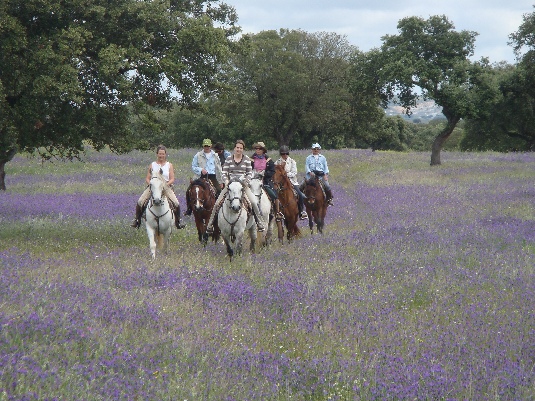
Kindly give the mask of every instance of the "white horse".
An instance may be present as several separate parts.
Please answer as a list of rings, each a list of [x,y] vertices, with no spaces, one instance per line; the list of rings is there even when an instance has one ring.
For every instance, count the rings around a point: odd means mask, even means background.
[[[262,217],[266,226],[266,230],[260,233],[259,239],[262,246],[268,246],[272,236],[274,220],[272,218],[270,222],[271,202],[267,193],[264,189],[262,179],[255,177],[250,182],[250,187],[251,191],[255,196],[257,203],[259,209],[262,215]]]
[[[227,193],[224,202],[218,212],[218,224],[222,237],[224,241],[231,261],[234,254],[241,254],[242,249],[245,230],[248,230],[251,241],[250,249],[253,253],[255,249],[255,244],[257,237],[257,229],[254,217],[247,209],[245,202],[246,197],[243,186],[240,182],[234,181],[229,184]]]
[[[165,180],[159,172],[152,172],[150,183],[151,196],[146,211],[146,229],[150,244],[150,248],[153,261],[156,256],[156,248],[163,249],[164,253],[168,252],[170,238],[172,230],[175,224],[175,220],[169,204],[169,200],[163,195]]]

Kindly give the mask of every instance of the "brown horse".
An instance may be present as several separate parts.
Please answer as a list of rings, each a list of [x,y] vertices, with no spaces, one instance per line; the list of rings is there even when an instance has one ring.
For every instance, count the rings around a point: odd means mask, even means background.
[[[318,232],[322,234],[324,226],[324,221],[327,209],[327,205],[324,193],[319,178],[316,176],[306,181],[304,193],[307,198],[305,202],[306,209],[309,217],[309,227],[313,235],[313,225],[316,224]]]
[[[198,240],[204,245],[206,245],[208,240],[208,235],[206,232],[206,227],[216,200],[214,192],[208,179],[202,178],[194,180],[190,180],[190,187],[188,191],[188,196],[191,209],[193,213],[198,233]],[[216,225],[218,223],[214,223],[214,232],[212,236],[213,241],[217,242],[221,233]]]
[[[298,201],[291,182],[287,175],[283,164],[275,166],[275,173],[272,178],[275,190],[277,191],[279,210],[284,216],[284,220],[287,231],[287,238],[289,242],[295,237],[300,236],[300,231],[297,225],[299,210],[298,205]],[[283,235],[280,235],[279,240],[282,242]]]

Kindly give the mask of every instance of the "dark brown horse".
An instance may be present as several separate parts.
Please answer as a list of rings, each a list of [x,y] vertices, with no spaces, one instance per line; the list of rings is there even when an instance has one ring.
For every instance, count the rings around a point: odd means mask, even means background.
[[[295,237],[300,236],[300,231],[297,225],[299,211],[298,206],[298,201],[291,182],[287,175],[283,164],[275,166],[275,173],[272,178],[274,185],[274,189],[277,191],[279,207],[279,211],[284,215],[284,220],[287,231],[287,238],[289,242]],[[282,242],[283,234],[278,238]]]
[[[188,194],[190,205],[189,205],[193,213],[198,233],[198,240],[205,246],[208,240],[208,235],[206,232],[206,227],[216,200],[214,190],[211,186],[209,180],[203,178],[194,180],[190,180],[190,186]],[[214,223],[214,232],[212,236],[213,241],[218,241],[220,234],[219,228],[215,226],[218,223]]]
[[[327,205],[324,192],[319,179],[316,175],[315,177],[308,180],[306,182],[304,193],[307,198],[305,202],[306,209],[309,217],[309,228],[313,234],[313,225],[316,224],[317,230],[319,233],[323,233],[324,221],[327,209]]]

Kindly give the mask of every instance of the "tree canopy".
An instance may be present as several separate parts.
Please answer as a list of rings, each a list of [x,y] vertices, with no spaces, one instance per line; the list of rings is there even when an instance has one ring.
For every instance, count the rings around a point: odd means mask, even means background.
[[[298,30],[288,30],[282,29],[278,31],[265,31],[255,35],[246,35],[240,41],[241,51],[234,56],[226,77],[231,91],[226,99],[230,114],[241,113],[242,125],[242,130],[252,136],[260,137],[274,145],[290,144],[310,146],[311,137],[317,132],[322,132],[325,138],[335,142],[337,127],[349,121],[347,78],[349,70],[349,59],[356,49],[350,45],[344,37],[330,33],[308,33]]]
[[[431,165],[440,164],[440,152],[444,143],[451,134],[460,119],[476,113],[472,99],[473,91],[476,87],[475,80],[481,69],[480,65],[470,62],[469,57],[473,55],[476,32],[466,31],[456,32],[453,23],[444,16],[432,16],[426,20],[419,17],[407,17],[398,22],[399,35],[384,35],[381,52],[377,53],[382,61],[383,67],[378,73],[383,84],[382,91],[389,99],[396,99],[409,112],[415,106],[419,98],[432,99],[441,107],[448,122],[441,133],[436,137],[432,148]]]
[[[45,157],[75,157],[82,151],[86,142],[98,149],[108,145],[115,150],[128,150],[134,146],[130,135],[129,116],[131,112],[142,113],[149,111],[144,105],[167,107],[173,100],[187,105],[197,100],[201,92],[218,90],[215,78],[219,66],[229,56],[233,42],[229,39],[240,30],[235,26],[236,16],[233,8],[214,0],[179,1],[173,0],[151,1],[123,0],[110,2],[99,0],[74,0],[66,2],[58,0],[5,0],[0,5],[0,171],[4,173],[4,165],[16,151],[38,151]],[[0,188],[6,189],[2,178]]]

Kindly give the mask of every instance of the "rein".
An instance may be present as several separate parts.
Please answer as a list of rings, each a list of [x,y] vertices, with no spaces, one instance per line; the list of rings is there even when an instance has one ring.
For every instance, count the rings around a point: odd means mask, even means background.
[[[245,208],[243,205],[243,199],[245,195],[244,196],[243,192],[241,197],[236,197],[230,198],[230,196],[227,196],[228,203],[231,204],[233,200],[239,200],[240,204],[240,209],[236,218],[234,222],[230,222],[225,214],[225,208],[222,208],[222,215],[224,219],[231,227],[231,233],[230,238],[232,243],[233,242],[234,243],[236,239],[236,236],[234,231],[236,223],[238,222],[242,213]],[[230,195],[229,191],[226,195]]]
[[[157,225],[157,234],[160,235],[160,218],[164,217],[168,213],[170,212],[170,208],[165,212],[163,214],[159,214],[159,215],[153,212],[152,208],[155,207],[163,207],[167,199],[164,194],[164,196],[162,196],[162,204],[160,205],[155,205],[154,203],[154,199],[152,191],[152,187],[151,186],[150,191],[151,191],[150,204],[147,208],[147,209],[155,218]],[[156,179],[161,180],[161,178],[157,176],[153,176],[150,180]]]

